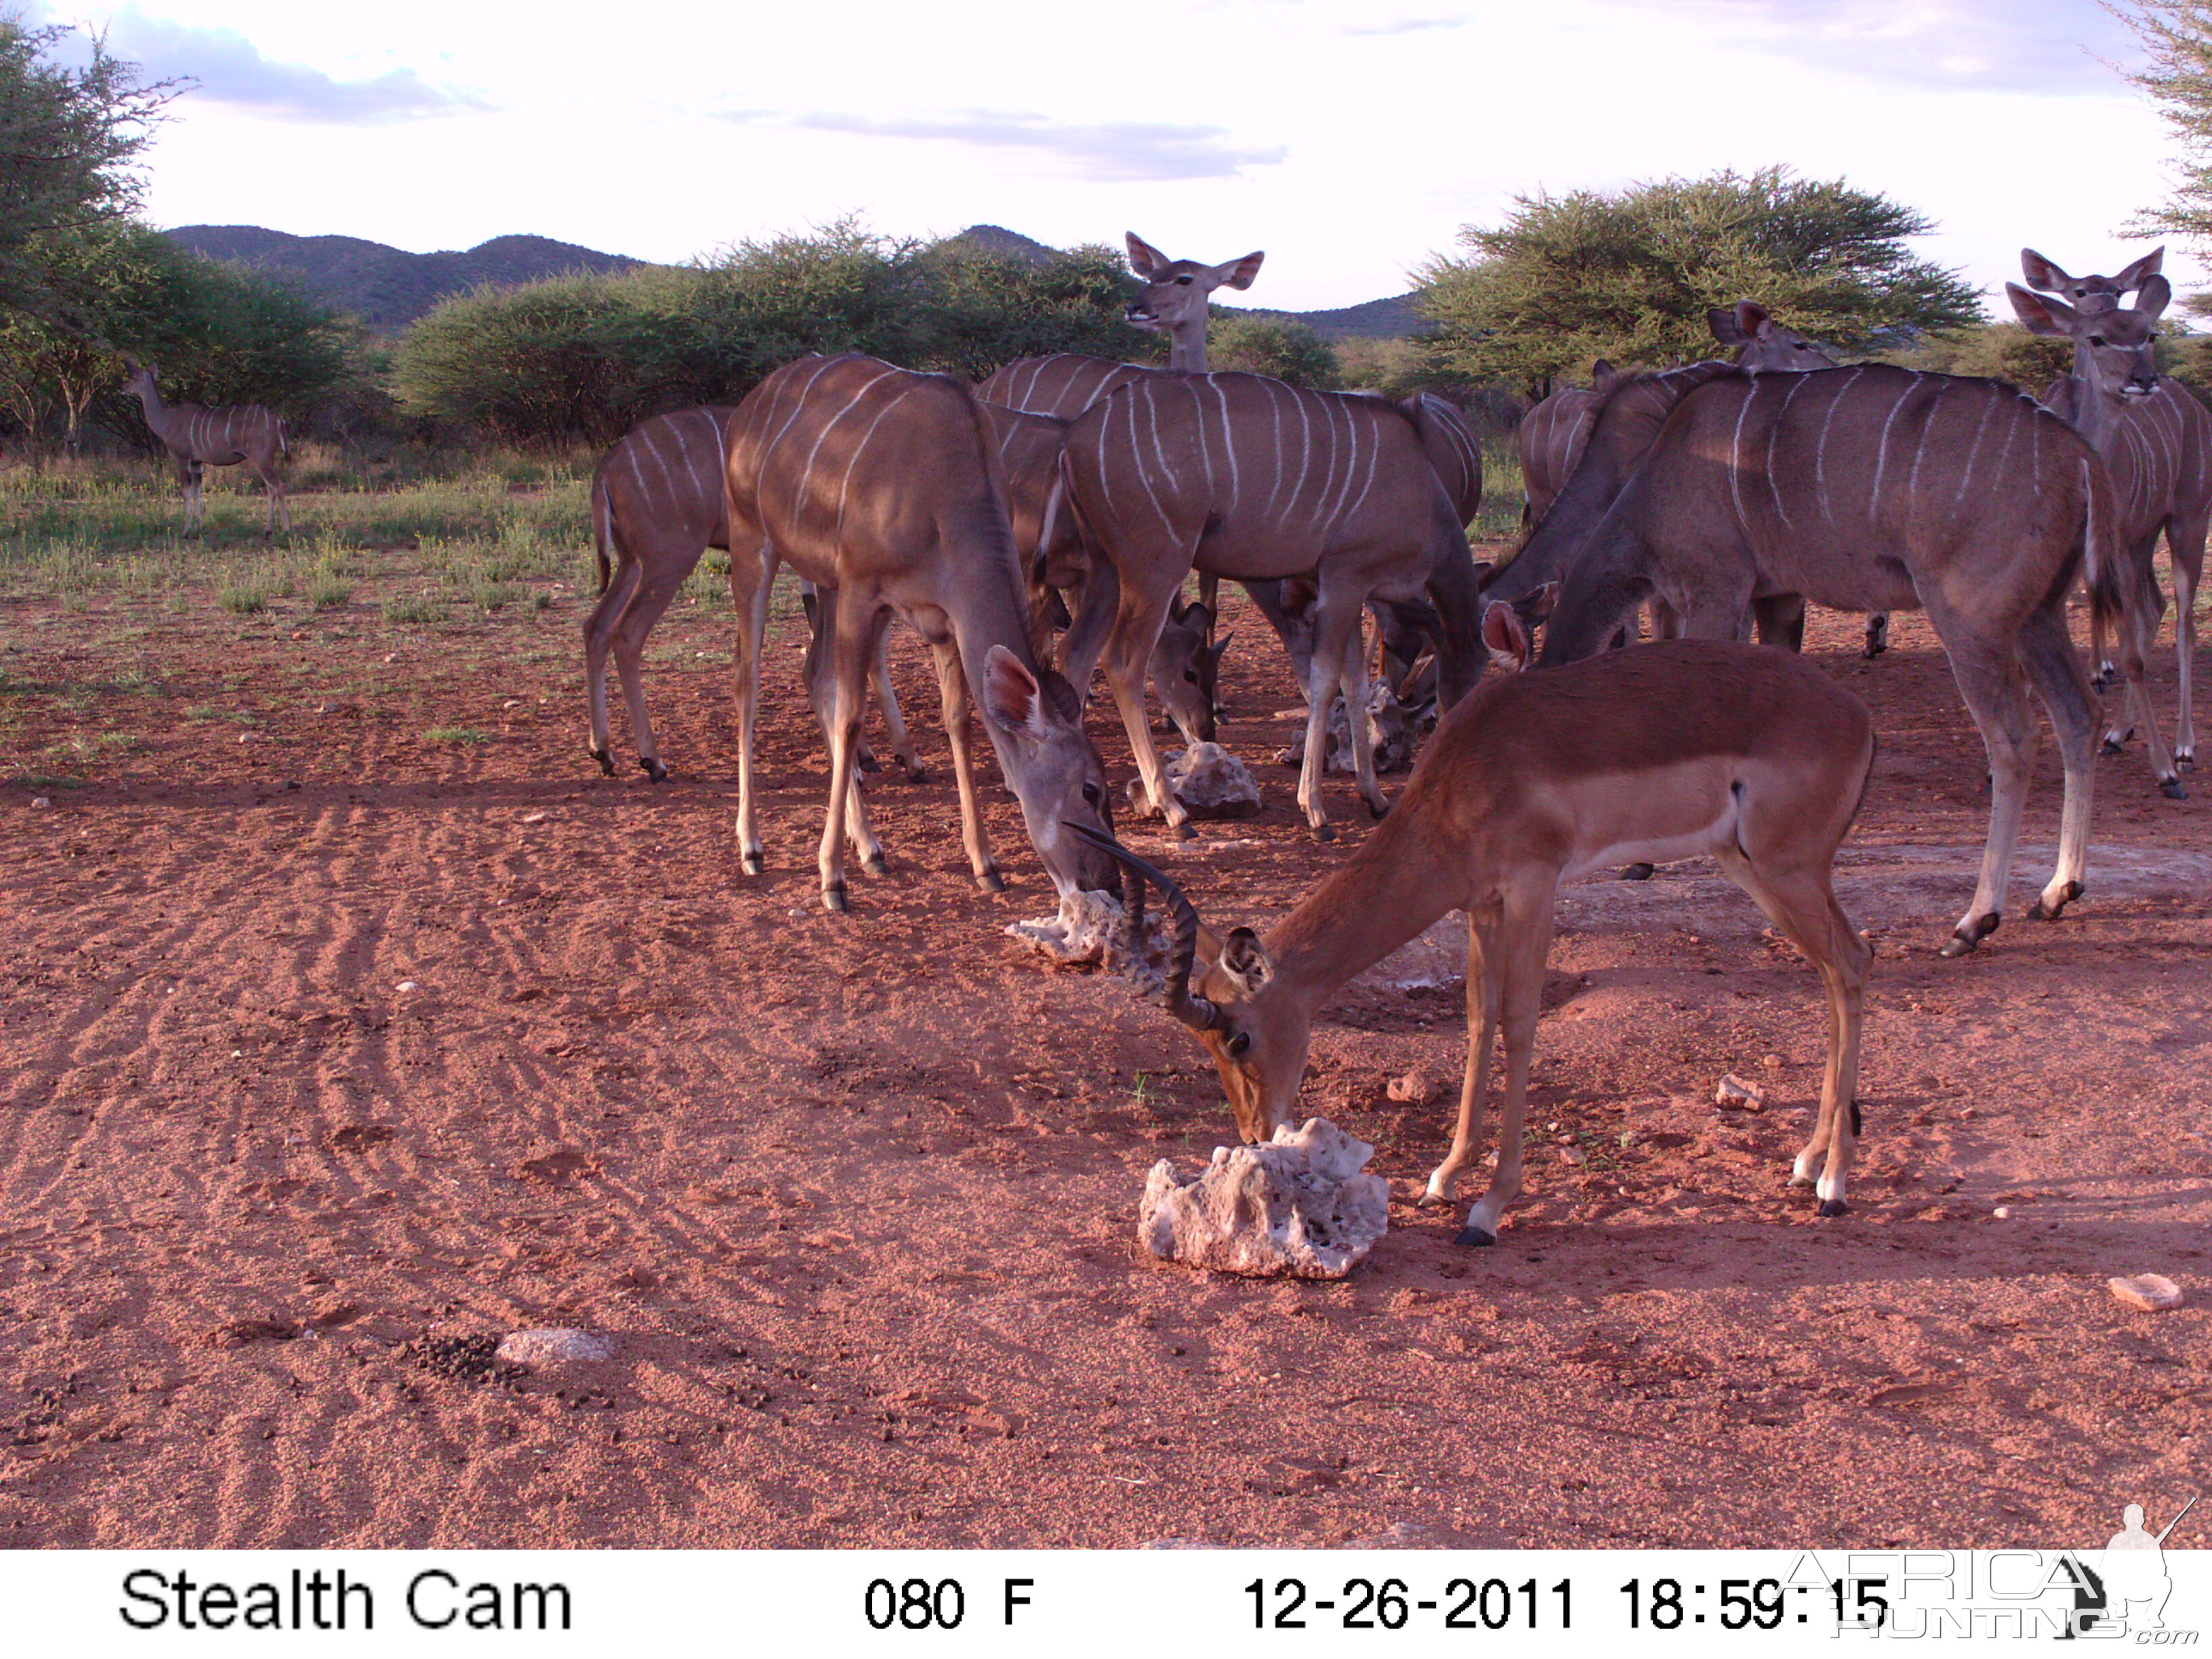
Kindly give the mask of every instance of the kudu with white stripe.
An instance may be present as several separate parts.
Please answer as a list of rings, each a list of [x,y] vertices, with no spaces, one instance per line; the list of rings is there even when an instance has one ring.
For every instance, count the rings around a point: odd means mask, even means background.
[[[2096,452],[2057,416],[2006,384],[1872,365],[1798,374],[1750,375],[1717,367],[1678,371],[1674,406],[1648,381],[1640,402],[1610,399],[1592,436],[1589,459],[1526,549],[1487,589],[1488,598],[1532,602],[1555,576],[1559,582],[1539,664],[1568,663],[1601,650],[1626,608],[1654,592],[1675,606],[1693,636],[1730,636],[1753,597],[1791,594],[1843,610],[1926,609],[1987,748],[1992,783],[1990,833],[1975,896],[1943,949],[1948,956],[1968,951],[1998,926],[2037,734],[2022,688],[2022,670],[2043,698],[2057,731],[2066,777],[2057,866],[2032,914],[2052,918],[2081,890],[2091,804],[2093,720],[2087,686],[2064,624],[2064,594],[2078,568],[2085,573],[2094,603],[2118,617],[2126,605],[2110,479]],[[1623,485],[1594,519],[1576,500],[1594,465],[1613,451],[1607,429],[1616,417],[1663,424]]]
[[[998,440],[989,416],[965,384],[849,355],[802,360],[769,374],[744,399],[726,427],[726,476],[732,591],[738,607],[741,857],[747,874],[762,871],[753,763],[759,668],[769,587],[781,562],[817,586],[822,628],[812,691],[830,750],[830,799],[818,857],[824,905],[846,908],[842,851],[848,825],[865,861],[879,868],[882,856],[853,785],[856,744],[878,616],[888,608],[914,625],[935,652],[960,793],[965,845],[979,885],[995,890],[1000,879],[986,842],[968,757],[967,688],[974,686],[1004,776],[1020,802],[1031,841],[1060,893],[1116,885],[1112,863],[1066,828],[1079,823],[1111,834],[1103,766],[1081,728],[1073,690],[1034,659],[1019,562],[1008,520]]]
[[[1474,685],[1483,667],[1475,597],[1477,577],[1462,529],[1413,421],[1401,408],[1376,398],[1305,391],[1264,376],[1225,373],[1133,381],[1088,411],[1070,429],[1063,466],[1068,500],[1098,558],[1067,644],[1070,678],[1080,686],[1102,659],[1152,804],[1176,832],[1188,836],[1188,814],[1166,786],[1144,706],[1144,667],[1174,594],[1190,571],[1243,580],[1313,575],[1318,588],[1306,750],[1297,798],[1317,836],[1328,839],[1321,775],[1330,690],[1340,685],[1352,710],[1364,709],[1366,674],[1360,643],[1360,611],[1370,597],[1409,602],[1427,594],[1439,615],[1441,708],[1448,708]],[[1364,720],[1350,721],[1360,793],[1378,816],[1388,805],[1376,779]]]
[[[1115,849],[1134,875],[1133,909],[1147,879],[1160,889],[1176,920],[1167,1004],[1211,1051],[1244,1139],[1261,1142],[1294,1116],[1315,1015],[1345,983],[1455,908],[1468,916],[1468,1055],[1452,1148],[1429,1179],[1423,1202],[1446,1203],[1482,1153],[1493,1044],[1502,1028],[1505,1080],[1496,1174],[1458,1237],[1462,1244],[1490,1245],[1521,1182],[1526,1095],[1558,887],[1563,880],[1626,860],[1708,854],[1814,962],[1827,994],[1826,1062],[1814,1133],[1793,1164],[1797,1183],[1817,1183],[1820,1214],[1842,1215],[1859,1124],[1855,1100],[1865,978],[1874,954],[1835,901],[1832,860],[1863,796],[1874,753],[1872,726],[1863,703],[1800,658],[1765,647],[1682,640],[1613,653],[1563,668],[1495,679],[1458,705],[1424,750],[1393,811],[1346,863],[1261,939],[1241,927],[1217,942],[1176,884],[1148,863]]]
[[[2163,248],[2125,267],[2118,277],[2071,278],[2026,249],[2022,264],[2030,276],[2081,296],[2075,306],[2007,286],[2017,317],[2033,333],[2074,341],[2072,373],[2045,392],[2045,402],[2067,417],[2103,455],[2112,477],[2119,520],[2118,538],[2138,585],[2143,650],[2163,604],[2153,562],[2159,535],[2166,536],[2175,592],[2179,712],[2172,759],[2178,767],[2194,767],[2192,663],[2196,640],[2194,599],[2203,574],[2208,523],[2212,523],[2212,413],[2179,384],[2158,374],[2153,353],[2155,322],[2171,299],[2170,285],[2155,270]],[[2142,287],[2136,307],[2122,307],[2123,282]],[[2129,717],[2155,726],[2148,705],[2136,708],[2131,690]],[[2108,731],[2106,749],[2117,751],[2121,734],[2117,726]],[[2179,782],[2160,778],[2167,793],[2179,793]],[[2096,646],[2100,665],[2106,653],[2100,628]]]
[[[191,535],[202,527],[204,514],[204,465],[248,465],[263,482],[269,502],[264,537],[272,536],[280,514],[287,533],[292,529],[282,465],[290,455],[281,418],[261,404],[206,406],[192,403],[163,404],[157,389],[158,366],[125,359],[125,391],[139,400],[148,426],[170,453],[185,495],[185,535]]]

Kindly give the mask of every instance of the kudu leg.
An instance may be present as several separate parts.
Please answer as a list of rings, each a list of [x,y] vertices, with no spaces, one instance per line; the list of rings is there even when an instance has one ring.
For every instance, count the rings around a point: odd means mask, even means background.
[[[641,768],[655,782],[665,781],[669,773],[659,758],[645,696],[641,669],[642,653],[650,632],[664,614],[696,560],[696,552],[692,559],[637,564],[638,575],[611,629],[611,648],[623,692]]]
[[[613,629],[640,581],[640,568],[635,561],[626,560],[617,565],[605,591],[600,595],[583,625],[591,744],[589,752],[605,776],[613,776],[616,770],[611,757],[607,684]]]
[[[888,611],[879,613],[871,656],[871,676],[894,755],[911,783],[927,782],[927,772],[920,763],[890,678],[889,659],[889,641],[891,616]]]
[[[2178,535],[2170,528],[2168,538],[2176,604],[2176,649],[2179,674],[2179,706],[2174,759],[2179,769],[2194,769],[2193,699],[2193,654],[2196,644],[2195,599],[2201,577],[2206,527],[2200,523],[2183,528]],[[2194,556],[2178,550],[2186,547],[2195,548]]]
[[[2163,597],[2147,554],[2141,562],[2139,580],[2130,605],[2115,624],[2119,643],[2120,670],[2125,683],[2129,722],[2142,731],[2153,775],[2161,792],[2171,799],[2185,799],[2186,794],[2164,737],[2148,690],[2148,662],[2163,605]],[[2106,752],[2114,752],[2118,746],[2108,734]]]
[[[963,845],[978,888],[993,893],[1004,891],[1004,880],[988,845],[974,779],[969,690],[956,642],[949,638],[933,645],[939,681],[943,715],[960,803]]]
[[[1364,635],[1364,606],[1354,602],[1349,608],[1352,620],[1349,636],[1345,644],[1340,684],[1347,714],[1347,729],[1352,741],[1356,784],[1373,817],[1379,819],[1387,814],[1390,805],[1376,778],[1368,714],[1370,681],[1366,668]]]
[[[1991,797],[1989,833],[1974,897],[1941,951],[1954,957],[1972,950],[2000,925],[2008,880],[2038,736],[2027,704],[2020,665],[2011,650],[1970,633],[1951,613],[1929,606],[1931,618],[1945,644],[1961,696],[1983,736],[1990,767]]]
[[[2030,914],[2038,920],[2055,920],[2065,904],[2083,891],[2094,776],[2095,714],[2086,680],[2060,606],[2033,612],[2021,629],[2019,659],[2049,714],[2060,750],[2064,781],[2058,854],[2055,872]]]
[[[1863,655],[1869,659],[1877,658],[1887,650],[1890,617],[1888,612],[1871,612],[1866,616],[1863,631]]]
[[[1146,696],[1151,653],[1164,623],[1174,591],[1155,594],[1123,587],[1118,617],[1104,654],[1103,666],[1153,810],[1161,812],[1169,831],[1185,840],[1195,838],[1187,811],[1167,782],[1164,769],[1152,738]]]
[[[732,523],[730,538],[732,560],[730,580],[737,621],[734,656],[740,741],[738,824],[742,867],[745,874],[760,875],[765,865],[757,829],[754,761],[759,696],[759,673],[770,593],[777,561],[774,550],[756,527]]]
[[[1350,686],[1365,681],[1358,623],[1362,614],[1360,596],[1325,593],[1317,603],[1310,678],[1306,743],[1297,799],[1317,841],[1327,842],[1334,839],[1334,830],[1328,823],[1322,794],[1329,715],[1338,688],[1346,690],[1348,732],[1352,739],[1357,775],[1364,757],[1364,775],[1358,778],[1361,793],[1378,817],[1389,806],[1374,779],[1371,753],[1366,753],[1365,706],[1350,702]]]
[[[822,592],[822,666],[813,688],[813,700],[820,715],[830,752],[830,771],[829,800],[817,858],[824,908],[834,914],[848,910],[843,863],[843,844],[849,832],[869,866],[881,868],[882,854],[854,799],[857,746],[866,693],[874,617],[855,617],[848,605],[840,605],[836,589]]]

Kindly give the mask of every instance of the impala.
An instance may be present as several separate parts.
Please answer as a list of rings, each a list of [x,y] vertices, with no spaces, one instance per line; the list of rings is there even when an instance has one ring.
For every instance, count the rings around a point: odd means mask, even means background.
[[[124,391],[139,400],[147,424],[173,458],[186,500],[185,534],[192,535],[201,527],[204,512],[203,480],[204,465],[248,465],[262,481],[269,501],[264,537],[272,536],[280,513],[288,534],[292,529],[281,464],[290,456],[281,418],[262,405],[204,406],[195,403],[163,404],[157,389],[158,367],[151,363],[141,365],[125,358]]]
[[[1452,1147],[1429,1178],[1422,1202],[1448,1204],[1482,1152],[1493,1042],[1503,1034],[1504,1093],[1496,1174],[1457,1235],[1461,1244],[1491,1245],[1521,1182],[1526,1095],[1558,887],[1562,881],[1620,860],[1708,855],[1815,964],[1827,994],[1826,1061],[1814,1133],[1794,1162],[1793,1180],[1816,1183],[1820,1215],[1843,1215],[1859,1122],[1855,1102],[1865,978],[1873,953],[1838,904],[1831,884],[1833,857],[1859,806],[1871,768],[1874,734],[1864,706],[1798,657],[1764,647],[1680,640],[1492,681],[1454,709],[1422,753],[1394,810],[1346,862],[1262,938],[1241,927],[1216,940],[1173,880],[1123,848],[1108,848],[1132,873],[1133,925],[1141,927],[1145,882],[1158,887],[1176,918],[1167,1004],[1211,1052],[1244,1139],[1261,1141],[1293,1116],[1315,1015],[1343,984],[1455,908],[1468,916],[1468,1058]]]

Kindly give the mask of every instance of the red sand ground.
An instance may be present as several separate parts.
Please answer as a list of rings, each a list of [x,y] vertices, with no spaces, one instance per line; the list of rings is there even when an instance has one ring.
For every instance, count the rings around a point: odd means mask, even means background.
[[[1783,1183],[1817,1087],[1821,1038],[1814,977],[1709,866],[1566,894],[1540,1036],[1531,1189],[1495,1250],[1455,1249],[1455,1220],[1407,1204],[1446,1144],[1449,1105],[1389,1102],[1391,1076],[1455,1077],[1464,1045],[1455,935],[1419,945],[1346,994],[1319,1027],[1306,1101],[1370,1140],[1399,1199],[1390,1235],[1349,1283],[1246,1283],[1152,1264],[1133,1241],[1143,1172],[1163,1154],[1194,1165],[1231,1132],[1217,1082],[1190,1036],[1103,976],[1048,970],[1000,932],[1051,905],[1010,799],[986,783],[1008,896],[970,890],[939,733],[919,720],[936,779],[873,793],[894,875],[856,880],[849,917],[821,913],[811,862],[824,769],[783,629],[765,720],[767,876],[738,873],[726,676],[712,659],[653,670],[672,783],[600,779],[586,758],[572,600],[539,626],[458,629],[398,644],[374,623],[154,621],[137,632],[23,605],[0,613],[18,757],[70,730],[132,729],[139,741],[80,789],[0,785],[6,939],[0,1030],[0,1543],[21,1546],[1128,1546],[1170,1537],[1224,1544],[1692,1545],[2094,1543],[2130,1498],[2169,1515],[2196,1482],[2212,1397],[2204,1258],[2212,1202],[2206,947],[2212,775],[2179,805],[2154,793],[2140,749],[2102,763],[2088,896],[2056,926],[2024,920],[2056,836],[2057,764],[2047,740],[2005,929],[1964,962],[1934,953],[1968,896],[1984,826],[1980,750],[1926,628],[1904,618],[1891,656],[1860,661],[1853,618],[1819,620],[1816,659],[1873,703],[1883,747],[1840,891],[1879,945],[1863,1085],[1868,1139],[1847,1220],[1821,1224]],[[1227,670],[1227,744],[1258,763],[1269,810],[1186,848],[1133,831],[1220,920],[1276,917],[1366,833],[1348,783],[1331,786],[1344,843],[1314,845],[1274,765],[1289,682],[1247,618]],[[617,1359],[568,1376],[487,1374],[476,1338],[550,1324],[612,1333]],[[2124,1309],[2106,1279],[2162,1271],[2197,1299],[2162,1316]],[[1760,1079],[1774,1102],[1762,1116],[1717,1114],[1711,1087],[1729,1070]],[[726,659],[726,620],[691,613],[659,637]],[[917,718],[935,704],[918,652],[899,671]],[[1129,775],[1115,722],[1096,709],[1111,770]],[[423,741],[440,725],[489,733],[474,746]]]

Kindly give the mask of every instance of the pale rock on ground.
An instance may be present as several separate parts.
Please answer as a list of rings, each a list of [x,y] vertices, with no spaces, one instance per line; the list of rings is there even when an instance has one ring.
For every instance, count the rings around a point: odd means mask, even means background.
[[[1169,756],[1164,764],[1167,785],[1193,819],[1233,819],[1256,816],[1262,809],[1261,791],[1252,774],[1241,760],[1218,744],[1202,742]],[[1153,816],[1141,778],[1131,781],[1128,799],[1139,817]]]
[[[2108,1289],[2124,1304],[2146,1312],[2165,1311],[2182,1305],[2185,1297],[2174,1281],[2158,1274],[2142,1274],[2130,1277],[2116,1277],[2108,1280]]]
[[[1163,906],[1147,908],[1144,941],[1133,957],[1125,909],[1120,898],[1104,891],[1088,890],[1062,896],[1057,915],[1010,924],[1004,933],[1048,957],[1055,967],[1097,966],[1127,973],[1143,991],[1163,991],[1173,945],[1172,929]]]
[[[1139,1239],[1154,1256],[1239,1275],[1339,1279],[1347,1276],[1382,1237],[1388,1225],[1389,1189],[1382,1178],[1364,1170],[1375,1149],[1316,1116],[1297,1128],[1281,1125],[1268,1145],[1216,1148],[1207,1169],[1197,1176],[1179,1176],[1170,1160],[1162,1159],[1150,1170],[1139,1209]]]
[[[502,1362],[537,1370],[552,1369],[562,1365],[604,1362],[614,1355],[614,1345],[608,1337],[580,1329],[560,1328],[544,1328],[516,1331],[507,1335],[499,1344],[495,1356]]]

